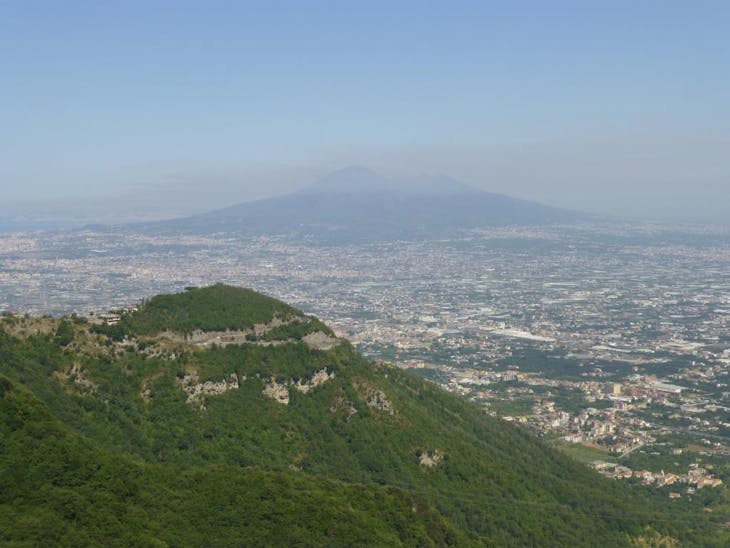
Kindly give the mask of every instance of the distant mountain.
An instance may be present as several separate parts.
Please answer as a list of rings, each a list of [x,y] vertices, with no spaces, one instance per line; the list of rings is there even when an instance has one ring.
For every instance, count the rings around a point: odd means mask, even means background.
[[[425,176],[390,178],[385,177],[367,168],[359,166],[351,166],[331,173],[299,192],[302,194],[332,194],[349,195],[387,194],[394,193],[422,195],[448,195],[479,192],[471,187],[446,176]]]
[[[575,221],[585,216],[579,213],[475,189],[448,177],[432,176],[388,178],[363,167],[350,167],[329,174],[314,184],[298,192],[241,204],[195,216],[140,226],[155,230],[208,233],[213,232],[292,233],[307,234],[323,238],[353,239],[357,240],[431,235],[449,231],[487,226],[532,225]]]
[[[75,317],[59,319],[4,315],[0,320],[0,545],[346,546],[596,546],[703,545],[728,546],[715,516],[607,479],[550,448],[514,426],[486,415],[480,408],[413,375],[384,364],[371,364],[318,320],[278,301],[249,290],[220,285],[151,298],[110,326]]]

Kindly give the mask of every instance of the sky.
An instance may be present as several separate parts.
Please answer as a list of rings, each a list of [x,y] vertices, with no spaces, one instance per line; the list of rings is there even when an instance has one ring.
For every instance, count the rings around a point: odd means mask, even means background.
[[[730,1],[648,1],[393,1],[286,2],[154,1],[137,2],[0,0],[0,216],[33,215],[164,217],[204,210],[294,190],[343,165],[365,165],[389,175],[445,174],[479,188],[559,206],[612,215],[703,221],[726,221],[730,214]]]

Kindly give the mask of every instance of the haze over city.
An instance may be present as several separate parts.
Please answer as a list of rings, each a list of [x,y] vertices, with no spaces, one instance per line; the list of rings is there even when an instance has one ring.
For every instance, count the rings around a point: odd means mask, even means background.
[[[0,544],[14,546],[730,546],[730,2],[709,0],[521,1],[168,1],[8,0],[0,4]]]
[[[92,222],[175,217],[296,190],[345,165],[365,165],[388,175],[444,174],[480,189],[561,207],[605,215],[724,223],[730,198],[729,47],[730,8],[726,2],[653,2],[604,4],[515,2],[369,2],[356,5],[327,2],[175,2],[129,2],[116,6],[84,2],[5,2],[0,15],[0,178],[3,190],[0,217]]]

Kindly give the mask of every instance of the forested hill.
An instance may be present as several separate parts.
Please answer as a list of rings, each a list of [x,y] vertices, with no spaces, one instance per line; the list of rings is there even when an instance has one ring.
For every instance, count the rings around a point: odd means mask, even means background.
[[[114,326],[95,325],[81,318],[49,319],[7,315],[0,320],[0,542],[6,544],[119,545],[398,545],[621,546],[662,541],[723,546],[728,540],[712,517],[605,479],[512,426],[485,415],[479,408],[399,369],[370,363],[320,322],[283,303],[248,290],[218,285],[150,299]]]

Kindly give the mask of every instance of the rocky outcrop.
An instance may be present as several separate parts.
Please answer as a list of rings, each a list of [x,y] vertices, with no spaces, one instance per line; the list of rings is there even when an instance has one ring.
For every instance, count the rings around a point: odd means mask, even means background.
[[[285,319],[274,317],[270,322],[257,324],[248,329],[241,330],[207,331],[198,330],[185,334],[173,331],[164,331],[151,340],[147,340],[146,343],[166,340],[172,343],[179,343],[192,344],[199,347],[208,348],[214,346],[224,347],[230,345],[250,344],[260,346],[275,346],[290,343],[300,342],[293,338],[288,339],[260,340],[266,334],[276,328],[294,323],[309,323],[311,319],[305,316],[295,316]],[[315,331],[302,337],[301,342],[314,350],[328,350],[340,343],[339,339],[322,331]],[[151,355],[151,348],[145,352]]]
[[[369,383],[356,381],[353,385],[360,399],[366,403],[368,407],[393,415],[395,414],[395,408],[383,391],[373,386]]]
[[[432,468],[437,466],[443,459],[443,455],[437,450],[432,451],[424,451],[420,452],[418,456],[420,465],[426,468]]]
[[[310,321],[308,317],[296,316],[285,319],[275,316],[272,320],[266,323],[255,324],[251,328],[242,330],[209,331],[197,330],[187,334],[171,331],[165,331],[159,334],[158,338],[164,338],[176,342],[193,344],[202,347],[237,345],[249,343],[259,344],[251,340],[262,336],[276,328],[293,323],[306,323]],[[269,344],[277,341],[265,341]]]
[[[218,381],[209,380],[201,383],[197,371],[185,374],[176,380],[177,385],[187,394],[187,403],[205,409],[205,401],[207,397],[220,395],[231,390],[238,389],[241,383],[246,381],[245,375],[239,379],[235,373],[231,373],[228,377]],[[262,379],[264,386],[262,391],[263,395],[285,405],[289,405],[289,389],[293,388],[305,394],[333,378],[336,374],[324,368],[317,371],[308,379],[291,379],[281,382],[272,377],[266,377]],[[143,400],[148,401],[150,394],[148,383],[144,383],[142,387],[141,396]]]
[[[324,368],[315,372],[309,380],[303,381],[300,379],[295,382],[291,381],[290,382],[293,387],[305,394],[314,388],[323,384],[335,376],[334,372],[330,373]]]
[[[339,343],[338,339],[321,331],[316,331],[302,337],[302,342],[311,348],[317,350],[329,350]]]
[[[205,397],[220,395],[230,390],[239,389],[239,380],[234,372],[226,379],[219,381],[206,381],[200,384],[197,372],[194,372],[177,379],[177,384],[188,396],[186,401],[188,404],[199,405],[201,409],[205,409]]]
[[[264,335],[268,332],[275,328],[292,323],[299,322],[305,322],[309,321],[308,318],[296,316],[287,319],[283,319],[275,315],[270,322],[265,323],[255,324],[250,331],[256,336]]]
[[[288,405],[290,397],[288,385],[285,383],[280,383],[273,379],[268,379],[268,381],[265,385],[262,392],[266,396],[273,399],[279,403],[286,405]]]
[[[265,379],[265,385],[262,393],[280,403],[288,405],[289,401],[289,386],[305,394],[317,387],[323,384],[335,376],[334,372],[329,372],[324,368],[314,373],[308,380],[299,379],[295,382],[293,379],[280,383],[272,378]]]
[[[149,381],[145,380],[142,385],[140,392],[140,397],[144,403],[149,403],[152,398],[152,394],[151,387]]]
[[[395,414],[395,409],[391,402],[383,391],[378,389],[368,383],[356,382],[353,385],[361,399],[371,408],[387,413],[391,415]]]
[[[366,403],[370,407],[390,414],[394,414],[394,409],[392,404],[385,394],[384,392],[378,390],[372,393],[368,398]]]

